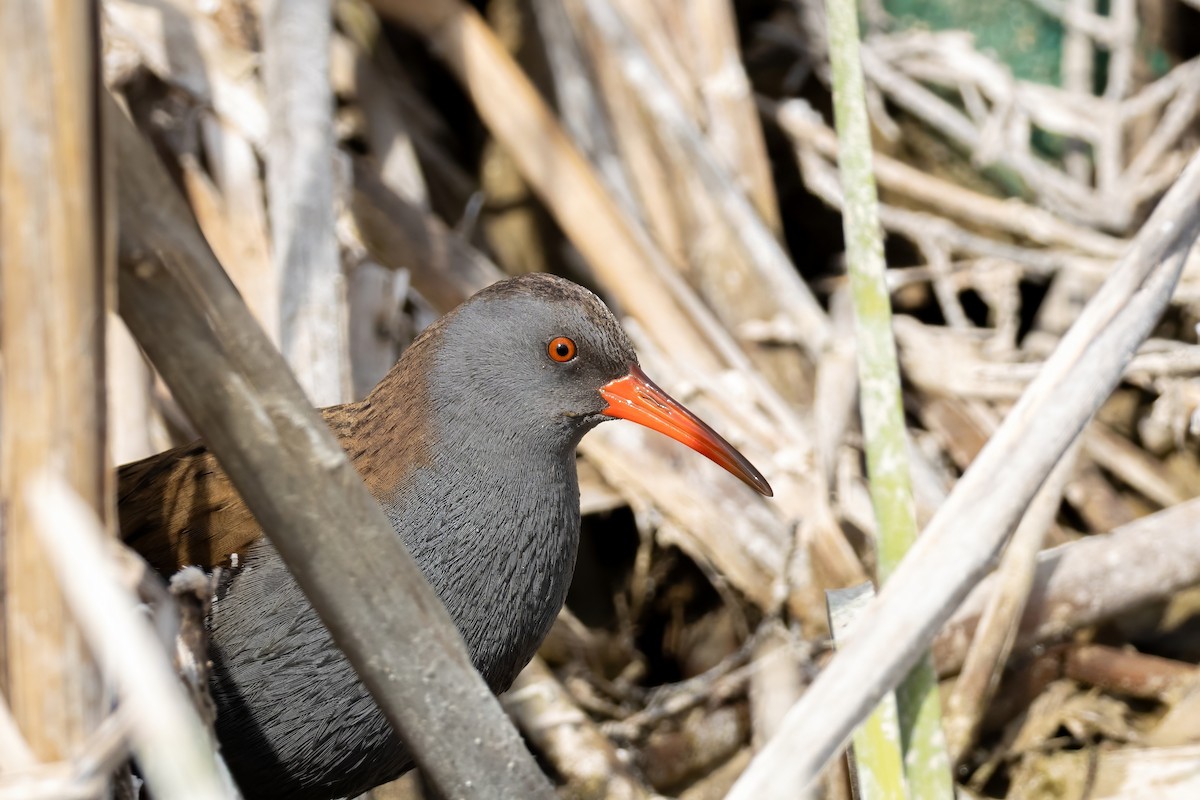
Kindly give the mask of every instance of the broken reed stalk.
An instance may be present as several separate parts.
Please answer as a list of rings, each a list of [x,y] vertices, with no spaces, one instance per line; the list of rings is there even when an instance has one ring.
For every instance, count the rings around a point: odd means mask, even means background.
[[[167,172],[132,124],[109,97],[105,118],[117,149],[120,222],[119,261],[120,312],[211,449],[357,673],[425,773],[446,796],[481,800],[497,796],[553,799],[553,791],[471,661],[453,622],[330,432],[222,270]]]
[[[12,714],[35,758],[47,762],[73,757],[100,723],[105,698],[102,685],[36,536],[25,490],[33,479],[49,469],[69,484],[103,520],[112,520],[105,436],[104,352],[106,303],[111,299],[110,238],[105,235],[100,131],[95,111],[98,85],[97,4],[93,2],[43,3],[36,0],[6,0],[0,4],[0,49],[5,55],[0,85],[5,107],[0,119],[0,332],[4,373],[0,398],[3,415],[0,467],[3,543],[3,640],[0,644],[0,672]]]
[[[762,219],[777,236],[781,235],[782,225],[771,165],[759,115],[756,108],[750,81],[740,49],[735,3],[731,0],[692,0],[681,5],[687,10],[681,25],[690,24],[695,42],[693,64],[696,88],[707,112],[706,133],[714,151],[723,163],[729,166]]]
[[[810,785],[875,703],[908,673],[958,603],[981,576],[1055,463],[1116,385],[1139,344],[1147,337],[1169,301],[1200,226],[1200,157],[1192,159],[1132,242],[1128,250],[942,506],[869,610],[861,632],[838,652],[787,716],[782,731],[758,755],[730,793],[731,800],[765,800],[786,797],[797,786]]]
[[[962,671],[946,703],[944,726],[952,763],[956,765],[963,761],[977,737],[980,725],[997,688],[1016,639],[1023,613],[1036,575],[1038,558],[1046,532],[1052,525],[1062,502],[1063,491],[1073,471],[1079,446],[1078,442],[1062,457],[1040,489],[1010,540],[995,574],[998,586],[980,619]]]
[[[213,740],[188,699],[163,646],[146,616],[139,609],[139,599],[121,583],[104,528],[92,509],[58,477],[48,473],[32,483],[26,496],[49,563],[91,649],[103,666],[105,676],[114,683],[121,713],[127,714],[130,724],[130,742],[141,772],[154,796],[182,800],[216,800],[233,796],[220,777]]]
[[[849,765],[856,800],[905,800],[909,795],[904,772],[904,760],[901,751],[901,735],[895,696],[891,693],[883,698],[868,718],[853,734]],[[874,593],[872,584],[868,582],[855,587],[826,591],[826,598],[830,627],[835,643],[846,639]]]
[[[907,449],[908,445],[886,275],[876,187],[872,170],[872,152],[860,55],[857,10],[855,0],[827,0],[827,16],[836,126],[839,140],[838,161],[845,200],[842,216],[854,310],[861,413],[867,460],[870,492],[877,522],[877,580],[884,585],[916,539],[917,529]],[[914,797],[931,800],[955,797],[942,727],[937,681],[931,657],[925,654],[897,690],[902,749],[909,789]]]
[[[777,300],[780,313],[787,317],[797,332],[800,345],[816,360],[830,338],[829,321],[772,230],[713,151],[649,56],[639,44],[616,10],[605,0],[582,0],[596,31],[615,55],[626,79],[638,92],[640,100],[664,134],[665,140],[679,148],[693,166],[701,184],[721,211],[719,220],[724,221],[751,261],[758,266],[757,279],[766,284]]]

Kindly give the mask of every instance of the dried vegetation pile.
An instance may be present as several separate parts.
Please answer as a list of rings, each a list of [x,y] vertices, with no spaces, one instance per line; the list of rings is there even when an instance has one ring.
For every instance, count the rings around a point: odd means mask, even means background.
[[[344,280],[329,296],[344,309],[324,322],[349,359],[304,355],[331,402],[367,392],[424,324],[500,274],[551,269],[597,288],[626,319],[649,372],[722,431],[769,476],[777,497],[766,501],[681,449],[628,425],[601,426],[581,447],[585,539],[568,612],[504,703],[567,798],[722,798],[831,654],[823,591],[861,583],[873,574],[875,526],[864,467],[848,289],[841,260],[840,204],[823,4],[810,1],[491,0],[478,11],[455,0],[338,0],[327,77],[245,0],[106,0],[102,18],[104,77],[172,170],[215,252],[269,333],[306,307],[275,269],[281,241],[339,262]],[[865,3],[863,59],[912,452],[916,515],[924,525],[947,498],[1199,145],[1200,71],[1196,8],[1169,0],[1115,0],[1102,16],[1088,2],[1039,0],[1049,24],[1063,23],[1062,88],[1021,81],[961,31],[901,30],[878,3]],[[1200,259],[1191,259],[1165,312],[1102,407],[1041,489],[996,573],[977,586],[935,641],[946,727],[960,787],[979,797],[1121,798],[1130,779],[1159,797],[1200,797],[1193,767],[1200,755],[1200,516]],[[125,461],[190,437],[188,423],[149,376],[133,344],[117,340],[112,361],[117,456]],[[332,99],[336,158],[326,164],[275,119]],[[843,769],[834,767],[816,796],[847,797]],[[1151,71],[1147,49],[1164,52],[1168,68]],[[411,785],[375,791],[379,799],[421,790]],[[955,535],[970,542],[972,519],[961,519]],[[264,59],[264,36],[284,42]]]

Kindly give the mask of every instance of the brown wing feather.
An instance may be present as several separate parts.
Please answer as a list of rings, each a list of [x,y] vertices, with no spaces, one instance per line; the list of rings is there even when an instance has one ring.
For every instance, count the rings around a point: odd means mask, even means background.
[[[160,573],[168,576],[185,565],[212,567],[226,564],[232,554],[242,552],[262,535],[260,527],[214,457],[202,443],[194,443],[121,467],[118,474],[119,519],[122,539],[136,550]],[[407,350],[403,359],[362,402],[325,408],[320,411],[373,495],[383,501],[393,496],[409,470],[418,468],[430,459],[430,402],[426,377],[430,370],[431,344],[446,318],[427,328]]]
[[[204,444],[196,442],[120,467],[118,473],[119,520],[122,539],[141,554],[160,574],[170,575],[183,566],[196,565],[211,567],[227,563],[231,555],[242,552],[263,534],[259,525],[213,455]],[[346,448],[356,410],[354,404],[321,409],[326,422]]]

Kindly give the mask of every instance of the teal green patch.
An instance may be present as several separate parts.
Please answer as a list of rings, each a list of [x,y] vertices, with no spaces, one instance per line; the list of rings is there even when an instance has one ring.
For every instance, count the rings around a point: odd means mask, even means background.
[[[883,0],[886,9],[896,21],[897,29],[962,30],[973,35],[977,49],[994,57],[1008,66],[1016,78],[1046,85],[1061,86],[1061,57],[1064,34],[1063,26],[1056,18],[1040,10],[1027,0],[994,0],[990,2],[972,2],[968,0]],[[1034,128],[1032,134],[1031,149],[1041,157],[1054,162],[1060,161],[1067,149],[1067,142],[1063,137]],[[982,171],[984,176],[1007,196],[1026,196],[1028,190],[1018,175],[1007,169],[994,165]],[[1143,34],[1138,53],[1155,78],[1166,74],[1172,66],[1168,55],[1159,48],[1151,47]],[[1104,92],[1109,56],[1105,50],[1097,49],[1094,55],[1094,91],[1098,96]],[[962,107],[956,92],[930,87],[950,103]],[[1098,0],[1097,9],[1100,14],[1107,14],[1110,0]]]
[[[1164,76],[1172,67],[1171,60],[1167,53],[1160,48],[1152,48],[1147,55],[1147,62],[1152,75],[1156,78]]]
[[[995,0],[991,2],[964,2],[960,0],[885,0],[885,8],[897,21],[900,28],[925,27],[935,31],[952,30],[966,30],[973,34],[978,50],[992,54],[1008,66],[1017,78],[1049,85],[1060,85],[1060,56],[1064,29],[1056,20],[1022,0]]]
[[[884,0],[885,9],[895,18],[899,29],[924,28],[936,31],[965,30],[972,34],[979,50],[993,55],[1008,66],[1017,78],[1049,85],[1061,86],[1061,55],[1064,29],[1057,19],[1043,12],[1026,0],[995,0],[991,2],[966,2],[962,0]],[[1143,41],[1141,54],[1154,78],[1164,76],[1172,66],[1169,56],[1160,48],[1150,47]],[[1106,51],[1098,50],[1096,54],[1096,93],[1102,94],[1108,58]],[[1109,2],[1102,0],[1098,5],[1098,13],[1107,14]]]

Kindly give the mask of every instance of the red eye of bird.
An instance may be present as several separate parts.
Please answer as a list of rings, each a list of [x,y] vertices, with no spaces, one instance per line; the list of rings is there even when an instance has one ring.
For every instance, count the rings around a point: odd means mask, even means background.
[[[564,336],[560,336],[553,339],[548,346],[548,354],[551,359],[560,363],[564,363],[573,359],[576,355],[576,346],[573,340]]]

